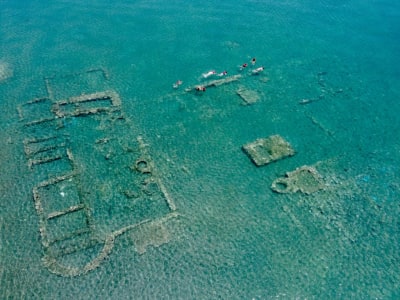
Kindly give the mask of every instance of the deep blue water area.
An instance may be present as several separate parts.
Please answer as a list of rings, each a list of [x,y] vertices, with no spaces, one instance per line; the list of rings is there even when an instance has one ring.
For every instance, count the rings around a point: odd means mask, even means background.
[[[396,299],[400,297],[400,229],[399,224],[400,204],[400,2],[383,0],[261,1],[256,0],[236,1],[100,1],[0,1],[0,162],[0,299]],[[292,146],[295,154],[263,166],[256,166],[242,148],[246,144],[278,134]],[[303,165],[317,171],[320,187],[309,193],[301,189],[279,194],[271,188],[278,178],[285,178]],[[203,77],[209,70],[228,75]],[[300,179],[291,183],[300,187],[308,184]],[[196,91],[195,86],[206,86],[206,92]],[[253,70],[265,68],[256,75]]]

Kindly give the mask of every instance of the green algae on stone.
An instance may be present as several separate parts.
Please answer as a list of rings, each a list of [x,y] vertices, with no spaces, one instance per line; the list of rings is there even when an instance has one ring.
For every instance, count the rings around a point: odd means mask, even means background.
[[[274,180],[271,186],[272,190],[278,193],[293,193],[300,192],[308,195],[318,191],[324,188],[322,177],[314,167],[308,166],[303,166],[298,168],[291,172],[287,172],[285,176],[278,178]]]
[[[251,158],[255,165],[260,166],[265,165],[278,160],[282,159],[286,157],[293,156],[295,152],[291,145],[279,135],[273,135],[267,138],[262,138],[258,139],[253,142],[246,144],[242,146],[243,151]]]

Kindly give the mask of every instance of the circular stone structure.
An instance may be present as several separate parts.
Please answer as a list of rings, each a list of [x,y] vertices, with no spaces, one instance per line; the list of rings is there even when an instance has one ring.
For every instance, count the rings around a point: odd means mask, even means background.
[[[314,167],[308,166],[304,166],[297,168],[291,172],[287,172],[285,176],[275,179],[272,184],[271,188],[274,192],[281,193],[293,193],[300,192],[308,195],[318,191],[324,189],[324,185],[322,177]]]

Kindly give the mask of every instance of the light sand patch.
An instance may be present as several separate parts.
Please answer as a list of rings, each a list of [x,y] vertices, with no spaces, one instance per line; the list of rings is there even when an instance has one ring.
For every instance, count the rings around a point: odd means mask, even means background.
[[[0,60],[0,82],[1,82],[13,76],[13,72],[12,68],[10,64],[2,60]]]

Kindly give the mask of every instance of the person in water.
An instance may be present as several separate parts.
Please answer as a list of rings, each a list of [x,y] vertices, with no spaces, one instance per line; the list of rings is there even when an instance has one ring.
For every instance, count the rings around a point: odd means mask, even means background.
[[[211,76],[216,74],[216,71],[214,70],[212,70],[206,73],[203,73],[202,76],[203,78],[207,78]]]
[[[256,58],[252,58],[251,62],[253,66],[254,65],[255,65],[256,62]]]
[[[173,89],[174,87],[175,89],[179,87],[183,82],[181,80],[177,80],[173,85]]]
[[[196,86],[195,89],[196,91],[200,91],[205,92],[206,91],[206,87],[204,86]]]
[[[247,68],[248,64],[246,63],[242,64],[240,67],[239,65],[239,70],[241,71],[246,68]]]
[[[264,69],[264,67],[262,66],[258,68],[257,68],[253,70],[252,69],[252,74],[256,75],[257,74],[261,73]]]
[[[224,71],[216,75],[220,77],[223,76],[227,75],[229,73],[226,71]]]

